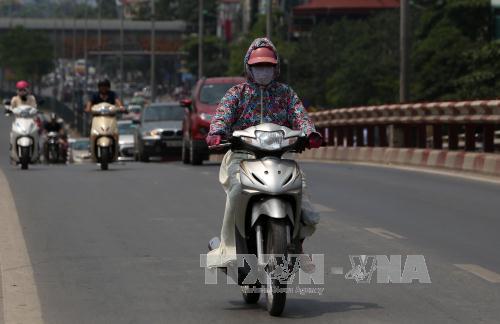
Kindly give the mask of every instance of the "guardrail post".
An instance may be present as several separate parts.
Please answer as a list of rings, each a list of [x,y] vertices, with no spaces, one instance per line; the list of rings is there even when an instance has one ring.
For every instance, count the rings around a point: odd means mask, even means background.
[[[388,146],[387,129],[386,125],[379,125],[378,127],[379,145],[381,147],[386,147]]]
[[[404,140],[404,147],[411,148],[415,147],[416,137],[415,135],[415,131],[413,125],[411,125],[405,124],[404,126],[403,124]]]
[[[354,127],[349,125],[348,127],[347,125],[346,134],[347,146],[349,147],[353,147],[354,145],[353,141],[354,139]]]
[[[448,149],[451,150],[457,150],[458,148],[458,135],[459,125],[454,124],[450,124],[449,126],[448,133]]]
[[[344,127],[337,127],[336,130],[336,142],[337,146],[344,146]]]
[[[473,124],[468,124],[466,125],[465,126],[465,150],[468,151],[475,151],[476,145],[475,144],[476,138],[475,140],[476,126]]]
[[[495,149],[494,144],[494,140],[495,126],[491,124],[487,124],[483,126],[483,151],[489,153],[494,152]]]
[[[335,145],[334,138],[335,127],[331,126],[329,127],[328,128],[328,135],[327,140],[326,142],[327,146],[333,146]]]
[[[359,147],[363,147],[364,145],[364,127],[362,126],[356,126],[356,146]]]
[[[433,149],[442,149],[443,145],[442,134],[442,126],[438,124],[434,124],[433,127]]]
[[[367,125],[367,146],[370,147],[374,147],[375,145],[375,130],[373,125],[369,125],[368,127]]]
[[[323,142],[322,145],[324,145],[327,143],[324,140],[326,138],[327,134],[326,128],[322,127],[317,130],[320,133],[323,138]]]
[[[416,146],[419,148],[426,148],[427,140],[427,133],[426,126],[425,124],[421,124],[416,126],[416,142],[417,140]]]

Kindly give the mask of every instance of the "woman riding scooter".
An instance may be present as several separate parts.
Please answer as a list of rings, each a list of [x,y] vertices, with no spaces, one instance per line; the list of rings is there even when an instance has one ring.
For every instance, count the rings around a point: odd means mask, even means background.
[[[230,88],[222,99],[211,122],[209,134],[207,140],[208,146],[217,146],[235,130],[240,130],[263,123],[272,123],[303,131],[308,137],[308,148],[317,148],[321,146],[322,138],[320,134],[316,132],[314,126],[296,93],[288,85],[275,81],[279,75],[279,59],[275,46],[266,38],[257,38],[251,45],[244,59],[244,67],[248,81]],[[230,151],[224,156],[220,170],[219,180],[227,194],[226,208],[223,221],[220,244],[207,254],[207,267],[224,267],[237,260],[236,249],[234,219],[240,217],[238,213],[246,213],[238,206],[242,191],[238,175],[241,160],[250,158],[247,155]],[[294,253],[303,254],[302,245],[303,240],[312,234],[319,217],[304,194],[303,200],[302,221],[300,232],[300,240],[295,243]]]
[[[27,81],[21,80],[16,83],[16,85],[17,95],[12,98],[10,106],[10,110],[20,106],[26,106],[24,105],[30,106],[36,109],[37,107],[37,103],[36,99],[29,91],[29,84]]]
[[[124,111],[123,105],[114,92],[110,90],[110,84],[109,80],[103,80],[98,83],[99,92],[93,95],[91,99],[87,104],[85,111],[92,113],[92,122],[90,138],[90,144],[91,154],[94,161],[100,163],[101,169],[108,170],[108,164],[117,160],[118,156],[118,145],[119,137],[116,119],[116,114]]]

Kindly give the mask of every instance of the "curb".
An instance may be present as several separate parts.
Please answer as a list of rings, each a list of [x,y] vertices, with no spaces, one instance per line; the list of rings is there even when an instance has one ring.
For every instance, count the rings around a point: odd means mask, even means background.
[[[297,158],[305,160],[328,161],[363,162],[382,164],[390,164],[414,167],[421,167],[469,172],[485,175],[490,175],[500,177],[500,154],[476,153],[468,153],[464,152],[426,149],[419,149],[363,147],[359,148],[345,147],[322,147],[315,150],[307,150]]]

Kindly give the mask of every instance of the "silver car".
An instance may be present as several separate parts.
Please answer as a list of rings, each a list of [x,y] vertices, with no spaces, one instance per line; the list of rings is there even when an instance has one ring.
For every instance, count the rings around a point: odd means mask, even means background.
[[[132,120],[121,120],[117,122],[119,134],[119,154],[118,161],[132,160],[134,159],[135,139],[134,135],[137,127]]]
[[[69,144],[69,163],[83,163],[90,162],[90,145],[89,138],[73,138],[68,140]]]
[[[143,110],[140,123],[140,127],[137,128],[136,135],[136,147],[135,151],[137,159],[147,163],[150,157],[163,157],[169,155],[176,154],[180,156],[182,145],[182,123],[185,113],[184,108],[177,103],[157,103],[149,105]]]

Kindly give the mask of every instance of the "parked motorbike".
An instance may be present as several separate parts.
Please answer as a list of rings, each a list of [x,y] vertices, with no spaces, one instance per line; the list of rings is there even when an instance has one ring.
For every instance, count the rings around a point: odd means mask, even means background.
[[[10,136],[10,160],[20,165],[23,170],[28,169],[28,165],[37,161],[39,157],[39,128],[35,122],[35,118],[38,110],[28,105],[22,105],[11,110],[15,117],[14,122],[13,120]]]
[[[240,179],[242,186],[243,203],[241,207],[247,211],[242,219],[236,219],[236,250],[238,254],[254,254],[257,258],[259,267],[263,268],[268,273],[266,282],[260,282],[252,286],[244,286],[239,278],[244,300],[248,303],[257,303],[260,297],[260,291],[255,292],[255,288],[265,288],[268,312],[274,316],[279,316],[283,311],[286,300],[286,284],[270,275],[275,270],[288,265],[288,252],[292,253],[292,242],[298,241],[300,216],[302,195],[302,175],[298,163],[293,160],[282,158],[286,152],[301,152],[306,148],[307,138],[301,131],[295,131],[285,127],[269,123],[265,123],[242,130],[233,132],[232,136],[227,143],[211,147],[211,149],[229,148],[234,152],[241,152],[253,155],[255,159],[243,160],[240,164]],[[245,277],[251,271],[247,268],[238,268],[238,278]],[[271,263],[265,260],[265,256],[270,254],[279,256]]]
[[[119,135],[118,131],[116,115],[120,112],[119,108],[108,103],[101,103],[91,107],[92,119],[90,142],[92,159],[96,162],[100,164],[101,170],[108,170],[109,164],[117,160],[119,151],[118,146],[119,142],[118,139]]]

